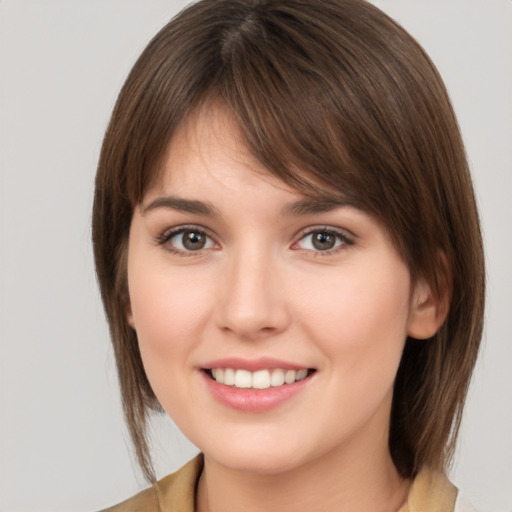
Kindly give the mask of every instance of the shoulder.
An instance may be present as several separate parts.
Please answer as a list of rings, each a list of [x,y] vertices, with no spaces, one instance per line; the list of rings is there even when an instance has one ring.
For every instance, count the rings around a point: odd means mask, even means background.
[[[413,482],[410,489],[406,509],[405,507],[404,512],[453,512],[457,495],[457,489],[447,478],[444,474],[424,469],[418,473]]]
[[[103,510],[100,512],[165,512],[175,510],[180,510],[180,512],[194,512],[195,506],[195,489],[204,464],[202,453],[189,462],[176,472],[167,476],[155,483],[152,487],[142,491],[134,496],[118,504]]]
[[[422,470],[416,477],[413,482],[409,494],[407,504],[398,512],[477,512],[475,508],[470,504],[453,484],[448,479],[444,474],[426,470]]]

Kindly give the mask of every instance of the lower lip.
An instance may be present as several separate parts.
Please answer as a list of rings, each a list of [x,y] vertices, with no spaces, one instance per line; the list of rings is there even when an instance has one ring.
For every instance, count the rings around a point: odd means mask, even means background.
[[[312,376],[309,376],[302,380],[290,384],[264,389],[243,389],[218,383],[210,377],[204,372],[202,372],[207,386],[214,397],[222,404],[234,409],[246,412],[264,412],[277,407],[290,399],[302,391],[309,383]]]

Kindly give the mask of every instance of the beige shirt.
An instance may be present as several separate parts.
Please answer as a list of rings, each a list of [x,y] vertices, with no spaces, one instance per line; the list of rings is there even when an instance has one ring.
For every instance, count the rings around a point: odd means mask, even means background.
[[[143,491],[126,501],[101,512],[194,512],[195,504],[195,492],[198,479],[203,467],[203,455],[199,455],[175,473],[167,476],[157,482],[150,488]],[[411,487],[407,503],[397,512],[457,512],[456,504],[457,490],[444,475],[423,471],[417,475]]]

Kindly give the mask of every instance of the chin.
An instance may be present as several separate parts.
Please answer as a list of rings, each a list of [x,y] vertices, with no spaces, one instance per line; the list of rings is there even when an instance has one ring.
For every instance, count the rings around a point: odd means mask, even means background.
[[[240,472],[264,475],[275,475],[287,472],[301,465],[304,461],[304,447],[299,446],[295,443],[287,445],[281,442],[273,443],[251,442],[246,442],[242,443],[233,442],[226,445],[216,444],[211,450],[206,445],[202,451],[206,457],[218,464],[230,470]],[[297,456],[301,453],[301,457]]]
[[[216,454],[204,454],[209,458],[218,464],[232,471],[262,475],[275,475],[285,473],[297,467],[298,461],[294,460],[289,456],[274,454],[262,453],[262,450],[256,450],[243,453],[223,453],[216,457]]]

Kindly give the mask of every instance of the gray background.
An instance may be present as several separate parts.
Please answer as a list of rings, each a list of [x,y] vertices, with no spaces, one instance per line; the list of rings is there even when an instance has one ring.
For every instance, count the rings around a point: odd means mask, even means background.
[[[102,137],[115,97],[131,65],[152,35],[183,5],[183,1],[157,0],[0,0],[0,509],[4,511],[84,511],[98,509],[128,497],[145,485],[129,454],[129,440],[122,422],[114,364],[94,275],[90,243],[90,212],[95,168]],[[444,76],[458,114],[473,171],[482,216],[488,260],[489,295],[484,346],[471,389],[452,479],[483,512],[512,512],[512,270],[512,179],[512,1],[506,0],[383,0],[374,2],[402,23],[426,48]],[[177,468],[196,452],[166,418],[158,418],[153,426],[159,476]]]

